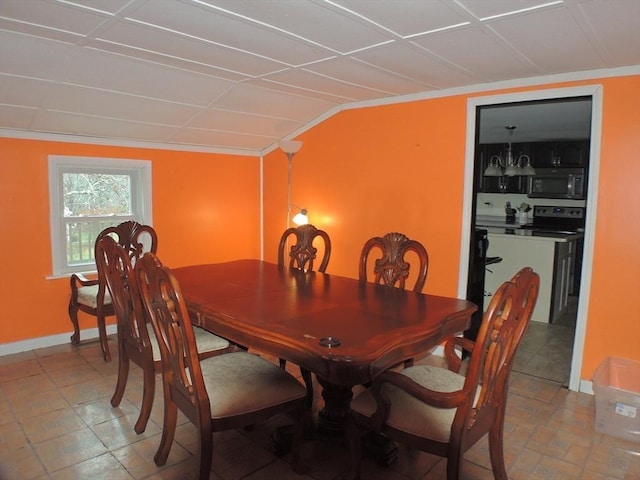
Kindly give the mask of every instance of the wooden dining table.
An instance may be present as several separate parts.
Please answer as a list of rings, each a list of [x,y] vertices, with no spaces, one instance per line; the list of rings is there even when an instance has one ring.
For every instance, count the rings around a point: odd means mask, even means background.
[[[354,386],[369,383],[379,374],[407,359],[426,354],[448,336],[459,333],[468,328],[471,316],[477,308],[475,304],[461,299],[425,294],[368,283],[337,275],[300,271],[259,260],[238,260],[224,263],[190,266],[171,269],[179,283],[193,323],[242,346],[278,357],[294,363],[315,373],[323,389],[324,408],[319,412],[319,427],[327,431],[342,431],[348,414]]]

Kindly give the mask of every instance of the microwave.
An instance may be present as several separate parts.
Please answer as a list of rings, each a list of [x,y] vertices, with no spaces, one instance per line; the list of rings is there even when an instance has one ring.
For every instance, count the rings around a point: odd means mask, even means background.
[[[536,174],[530,177],[527,197],[534,198],[575,199],[580,200],[585,198],[585,169],[571,168],[536,168]]]

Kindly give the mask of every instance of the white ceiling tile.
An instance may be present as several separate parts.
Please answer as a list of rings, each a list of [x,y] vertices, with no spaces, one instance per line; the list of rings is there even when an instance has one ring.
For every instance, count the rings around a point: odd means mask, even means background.
[[[332,56],[331,52],[270,27],[258,24],[194,3],[186,6],[173,0],[156,0],[140,7],[130,18],[200,38],[243,51],[249,52],[292,65],[296,65],[320,60]]]
[[[0,74],[0,104],[19,105],[27,107],[38,107],[44,103],[49,95],[54,85],[53,82],[46,81]]]
[[[129,23],[119,23],[106,30],[102,31],[99,38],[107,41],[131,46],[140,49],[162,54],[168,57],[174,57],[201,64],[213,66],[249,76],[259,76],[285,67],[285,65],[250,54],[183,36],[137,24]]]
[[[229,81],[183,70],[100,51],[85,49],[75,49],[70,57],[66,70],[58,76],[58,80],[74,84],[160,99],[181,103],[206,106],[234,84]]]
[[[271,77],[265,77],[249,81],[244,84],[283,92],[299,96],[304,96],[331,103],[337,105],[343,104],[346,101],[352,101],[344,97],[325,93],[315,90],[310,90],[293,85],[289,85],[285,83],[280,83],[275,80],[270,80]]]
[[[356,101],[374,98],[378,98],[382,92],[359,85],[352,84],[344,81],[340,81],[326,76],[320,75],[310,70],[287,70],[267,76],[263,79],[280,83],[285,85],[296,86],[299,93],[312,95],[312,92],[320,92],[334,96],[339,98],[341,103],[345,101]]]
[[[90,115],[142,122],[149,121],[160,124],[178,126],[186,123],[200,112],[200,108],[137,96],[79,87],[62,84],[54,88],[47,104],[47,109]]]
[[[195,63],[192,61],[185,59],[167,56],[161,52],[154,52],[142,50],[136,47],[108,42],[98,39],[88,40],[85,46],[89,49],[93,49],[123,57],[142,63],[155,64],[161,65],[165,67],[184,71],[187,75],[192,74],[202,74],[222,80],[226,80],[234,82],[246,80],[246,75],[219,68],[214,65],[207,65]]]
[[[231,132],[226,132],[189,128],[184,128],[171,137],[171,141],[181,144],[190,145],[212,146],[222,148],[231,148],[253,150],[258,150],[264,147],[265,144],[271,144],[278,140],[278,138],[265,137],[254,135],[247,135]]]
[[[0,31],[12,32],[19,33],[35,37],[40,37],[44,39],[74,44],[81,41],[83,37],[81,35],[62,31],[26,23],[16,22],[10,19],[0,17]]]
[[[0,31],[0,66],[2,73],[58,81],[64,76],[68,67],[67,60],[73,51],[73,46],[62,43],[48,41],[44,39],[36,38],[30,36]]]
[[[440,60],[420,49],[407,43],[395,43],[382,46],[378,48],[359,53],[353,57],[410,79],[438,89],[462,85],[470,83],[479,83],[482,79],[469,72],[465,72]]]
[[[304,122],[299,122],[283,119],[243,113],[233,112],[215,109],[210,109],[201,112],[200,114],[189,122],[188,127],[203,129],[226,131],[265,136],[272,136],[281,137],[294,130],[303,126]]]
[[[532,8],[550,3],[552,0],[489,0],[455,0],[462,5],[477,18],[484,18]]]
[[[176,128],[156,124],[125,121],[120,119],[114,119],[63,112],[45,111],[39,111],[34,118],[31,128],[36,131],[49,132],[57,132],[65,134],[96,136],[94,132],[100,132],[102,137],[109,138],[155,142],[162,142],[169,138]]]
[[[541,10],[522,15],[507,17],[489,22],[489,26],[535,64],[542,68],[545,73],[555,73],[565,71],[578,71],[588,69],[603,68],[607,66],[585,36],[568,10],[564,8],[555,8],[547,10]]]
[[[467,17],[451,7],[456,5],[452,2],[442,2],[435,0],[396,0],[390,1],[352,0],[339,0],[335,3],[369,19],[377,24],[382,25],[403,37],[440,29],[468,21]]]
[[[496,35],[492,35],[490,31],[478,26],[470,26],[454,31],[445,31],[415,39],[413,42],[435,54],[465,68],[478,75],[485,81],[493,81],[507,78],[521,78],[541,73],[519,55]],[[461,43],[466,47],[460,48]]]
[[[640,0],[589,0],[580,2],[578,6],[586,17],[590,28],[594,33],[600,46],[606,50],[608,59],[610,59],[610,66],[621,65],[635,65],[640,64],[640,28],[638,28],[638,20],[640,16]],[[629,48],[630,44],[636,48]]]
[[[239,84],[220,97],[216,103],[217,108],[240,112],[245,112],[299,121],[309,121],[334,106],[331,103],[289,94],[283,92],[261,88],[243,84]]]
[[[35,108],[31,108],[22,106],[6,105],[0,104],[0,127],[21,130],[27,130],[31,129],[33,120],[38,110]]]
[[[1,0],[0,5],[0,16],[12,18],[28,24],[43,25],[49,28],[85,35],[89,33],[110,17],[103,13],[76,8],[62,3],[38,0]]]
[[[308,67],[308,70],[342,81],[362,86],[381,93],[381,96],[405,94],[431,90],[432,87],[424,83],[414,81],[391,72],[382,70],[352,58],[343,58],[341,57],[330,61]]]
[[[257,21],[273,26],[329,48],[341,53],[346,53],[389,40],[389,36],[373,26],[369,23],[354,16],[350,16],[326,3],[303,0],[286,0],[254,2],[231,0],[220,0],[212,1],[206,0],[227,10]]]

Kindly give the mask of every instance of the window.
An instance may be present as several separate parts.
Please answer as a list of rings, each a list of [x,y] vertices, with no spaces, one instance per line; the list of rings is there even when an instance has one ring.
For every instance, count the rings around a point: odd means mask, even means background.
[[[146,224],[152,224],[151,200],[151,162],[142,160],[129,160],[85,157],[49,156],[49,173],[50,215],[53,270],[54,276],[95,270],[94,245],[97,235],[105,228],[129,220],[133,220]]]

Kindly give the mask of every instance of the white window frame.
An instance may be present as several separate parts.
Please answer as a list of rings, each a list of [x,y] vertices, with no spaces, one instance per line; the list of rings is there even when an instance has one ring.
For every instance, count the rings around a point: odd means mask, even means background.
[[[66,241],[66,221],[64,216],[63,179],[63,174],[71,171],[98,174],[123,174],[131,176],[132,198],[132,215],[128,218],[143,224],[152,225],[152,162],[147,160],[136,160],[90,157],[49,155],[48,160],[50,212],[50,222],[53,276],[57,277],[79,272],[88,273],[96,271],[95,263],[69,266],[67,262]]]

